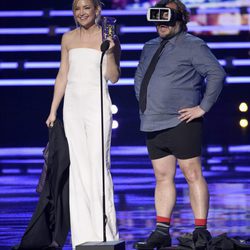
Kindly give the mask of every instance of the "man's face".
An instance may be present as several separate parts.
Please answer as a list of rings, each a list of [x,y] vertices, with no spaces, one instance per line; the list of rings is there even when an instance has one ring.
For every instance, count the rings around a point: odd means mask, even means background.
[[[164,24],[159,23],[156,25],[157,31],[160,37],[162,38],[166,38],[174,36],[175,34],[179,32],[180,28],[180,23],[181,22],[177,21],[174,26],[169,26],[163,23]],[[170,3],[165,6],[165,7],[169,7],[169,8],[177,10],[177,7],[175,3]]]

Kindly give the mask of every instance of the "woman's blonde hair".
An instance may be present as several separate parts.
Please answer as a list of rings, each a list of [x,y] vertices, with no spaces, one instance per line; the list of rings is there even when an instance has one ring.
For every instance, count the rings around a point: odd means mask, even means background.
[[[75,15],[75,12],[77,5],[80,0],[73,0],[72,9],[76,25],[77,27],[78,25]],[[100,11],[101,11],[103,3],[99,0],[91,0],[94,5],[95,9],[100,9]],[[97,18],[96,17],[96,22],[98,22],[100,18],[100,12]]]

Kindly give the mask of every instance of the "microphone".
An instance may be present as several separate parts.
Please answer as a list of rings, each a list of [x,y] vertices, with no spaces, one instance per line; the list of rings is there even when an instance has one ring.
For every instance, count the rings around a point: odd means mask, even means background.
[[[108,50],[110,45],[110,41],[109,40],[105,40],[101,45],[101,51],[104,53]]]

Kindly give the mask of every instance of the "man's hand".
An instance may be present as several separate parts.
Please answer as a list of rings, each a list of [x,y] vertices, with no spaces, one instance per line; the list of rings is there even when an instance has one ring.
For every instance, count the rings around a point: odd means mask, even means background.
[[[187,123],[191,121],[204,115],[205,113],[205,111],[204,110],[199,107],[201,106],[197,106],[195,107],[189,108],[185,108],[178,111],[180,115],[178,118],[182,121],[185,121],[185,119]]]

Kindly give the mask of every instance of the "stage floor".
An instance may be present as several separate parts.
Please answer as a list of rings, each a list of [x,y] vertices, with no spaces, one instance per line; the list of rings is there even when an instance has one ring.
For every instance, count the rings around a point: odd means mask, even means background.
[[[201,158],[205,176],[208,182],[210,193],[210,207],[208,224],[208,228],[214,237],[225,232],[232,236],[250,236],[249,212],[250,208],[250,181],[249,177],[250,163],[250,158],[248,150],[244,152],[231,152],[222,148],[219,152],[215,149],[210,152],[206,151],[205,157]],[[112,170],[115,192],[115,202],[117,213],[117,220],[120,233],[120,238],[126,240],[126,250],[131,250],[134,241],[145,238],[155,226],[154,193],[154,177],[150,162],[145,152],[145,147],[138,150],[134,148],[121,149],[117,148],[112,150]],[[42,161],[41,154],[34,155],[33,153],[23,155],[9,154],[8,152],[0,151],[0,170],[1,170],[0,181],[0,249],[5,250],[18,243],[29,221],[38,199],[38,196],[35,191],[42,165]],[[177,237],[186,232],[192,232],[193,228],[193,217],[188,196],[188,187],[179,169],[176,174],[177,195],[178,193],[177,203],[173,215],[171,234],[176,245]],[[64,248],[64,250],[70,250],[70,234]]]

